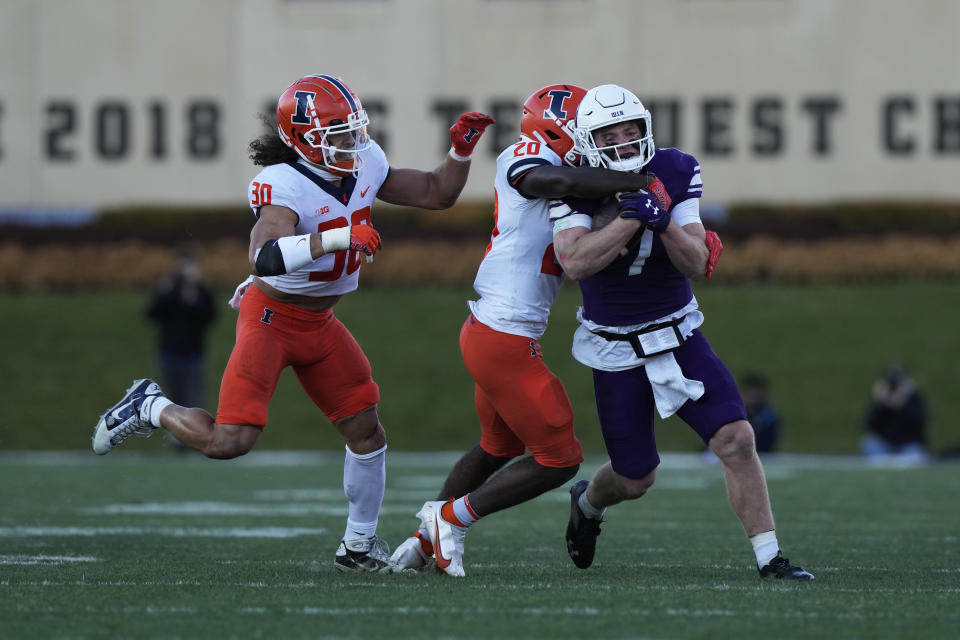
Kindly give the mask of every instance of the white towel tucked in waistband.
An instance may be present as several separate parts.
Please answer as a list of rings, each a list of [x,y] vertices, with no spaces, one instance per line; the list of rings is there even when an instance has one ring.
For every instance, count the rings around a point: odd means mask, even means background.
[[[697,400],[702,396],[705,390],[704,384],[700,381],[688,379],[683,374],[672,352],[670,352],[643,359],[643,364],[651,384],[656,405],[661,418],[666,418],[672,415],[688,400]]]
[[[227,304],[235,310],[239,310],[241,297],[246,290],[253,282],[253,275],[249,276],[237,286],[232,296],[228,301]]]

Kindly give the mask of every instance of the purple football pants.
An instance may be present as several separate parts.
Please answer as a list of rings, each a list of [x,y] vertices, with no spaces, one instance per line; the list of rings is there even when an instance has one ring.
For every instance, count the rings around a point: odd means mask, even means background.
[[[654,432],[654,417],[655,405],[652,389],[644,367],[637,367],[629,370],[614,372],[593,369],[595,395],[600,424],[607,451],[615,472],[628,478],[639,479],[653,471],[660,463]],[[746,418],[745,408],[734,378],[699,330],[695,330],[686,342],[673,353],[685,377],[703,382],[705,387],[704,393],[697,401],[687,400],[676,414],[697,432],[705,443],[725,424]]]

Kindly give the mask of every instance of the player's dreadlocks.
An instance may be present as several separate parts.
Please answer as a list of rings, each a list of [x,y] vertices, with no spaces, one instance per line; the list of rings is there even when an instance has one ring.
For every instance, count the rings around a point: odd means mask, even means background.
[[[297,161],[299,157],[294,150],[286,146],[277,133],[275,116],[261,112],[259,118],[265,126],[266,130],[263,134],[249,143],[248,148],[250,152],[249,156],[255,165],[264,166]]]

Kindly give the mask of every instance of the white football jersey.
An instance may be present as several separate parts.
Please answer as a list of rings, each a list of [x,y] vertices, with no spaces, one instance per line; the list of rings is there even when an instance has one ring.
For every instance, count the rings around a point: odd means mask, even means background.
[[[501,153],[497,160],[497,171],[495,179],[495,224],[491,239],[474,282],[474,288],[481,298],[468,303],[474,316],[483,323],[498,331],[538,339],[546,329],[549,312],[562,282],[563,272],[554,254],[552,225],[549,219],[547,199],[529,198],[521,194],[514,186],[527,171],[542,165],[562,165],[562,159],[544,144],[522,135],[519,140]]]
[[[389,165],[382,149],[375,143],[361,154],[363,165],[357,177],[344,177],[339,187],[324,179],[318,171],[303,161],[272,165],[264,168],[251,182],[248,191],[248,199],[255,215],[259,215],[260,207],[270,204],[290,208],[299,215],[295,235],[302,235],[346,226],[371,223],[371,209],[378,191],[389,174]],[[355,290],[358,285],[358,273],[364,258],[359,251],[342,250],[323,255],[297,271],[283,275],[261,277],[272,287],[283,292],[313,296],[339,295]]]

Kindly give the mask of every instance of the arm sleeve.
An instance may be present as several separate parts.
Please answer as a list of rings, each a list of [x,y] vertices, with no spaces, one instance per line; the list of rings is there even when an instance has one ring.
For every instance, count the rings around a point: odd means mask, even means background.
[[[682,227],[689,224],[702,223],[699,211],[699,198],[691,198],[683,201],[671,209],[670,214],[673,220]]]

